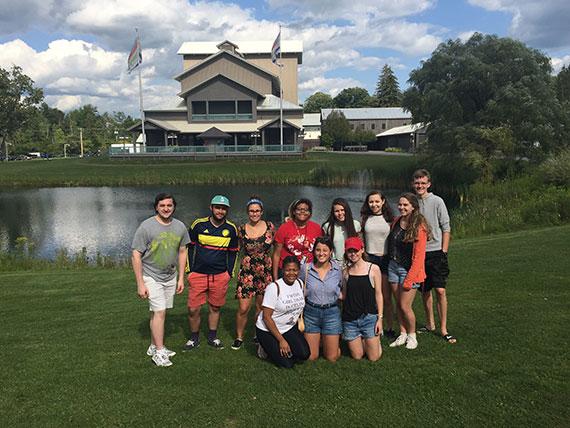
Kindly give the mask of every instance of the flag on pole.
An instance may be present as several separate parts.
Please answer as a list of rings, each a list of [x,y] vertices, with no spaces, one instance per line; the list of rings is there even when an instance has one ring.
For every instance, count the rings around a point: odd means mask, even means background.
[[[279,64],[278,61],[279,57],[280,59],[281,51],[281,45],[280,41],[281,31],[281,27],[277,36],[273,44],[271,51],[271,59],[273,63],[279,66],[281,66],[280,62]]]
[[[128,59],[128,73],[129,73],[142,63],[142,53],[139,36],[137,35],[133,46],[130,52]]]

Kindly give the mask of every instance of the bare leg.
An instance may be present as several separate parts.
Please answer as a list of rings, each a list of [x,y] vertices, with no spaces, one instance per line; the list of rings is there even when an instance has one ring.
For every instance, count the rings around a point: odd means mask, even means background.
[[[250,309],[252,298],[239,298],[239,305],[238,310],[236,313],[236,338],[242,340],[243,340],[245,328],[247,324],[248,318],[248,313]]]
[[[374,337],[366,339],[364,339],[364,347],[367,358],[371,361],[375,361],[379,360],[382,354],[382,351],[378,335]]]
[[[324,356],[328,361],[335,362],[339,358],[340,354],[339,342],[340,342],[340,335],[323,335],[323,352]]]
[[[214,306],[210,304],[209,306],[208,319],[208,326],[210,330],[217,330],[220,318],[220,311],[221,307],[219,306]]]
[[[201,318],[200,317],[200,312],[201,306],[199,306],[195,308],[189,308],[188,311],[188,316],[190,331],[191,333],[195,333],[199,331]]]
[[[383,306],[384,326],[386,330],[393,330],[393,310],[392,289],[388,281],[387,275],[382,275],[382,286],[383,302]]]
[[[394,295],[396,296],[397,304],[397,314],[400,331],[399,334],[406,334],[407,330],[404,322],[402,312],[400,306],[400,291],[401,287],[396,283],[390,283],[390,286]]]
[[[319,356],[319,350],[320,340],[321,336],[320,333],[305,333],[304,336],[308,344],[310,349],[310,353],[309,360],[317,360]]]
[[[161,311],[151,312],[150,321],[151,338],[151,342],[155,345],[158,350],[164,347],[164,327],[166,311],[162,309]]]
[[[363,339],[360,337],[357,338],[348,342],[348,345],[350,353],[352,358],[358,360],[362,359],[364,355]]]
[[[426,318],[425,323],[426,327],[430,330],[435,330],[435,323],[433,307],[433,299],[431,291],[426,292],[422,292],[422,297],[425,313]]]
[[[448,334],[447,325],[447,309],[448,305],[447,301],[446,290],[445,288],[434,288],[435,292],[437,301],[437,309],[440,322],[441,333],[443,337]]]
[[[416,289],[406,290],[400,287],[399,300],[400,310],[401,310],[406,330],[408,334],[414,334],[416,331],[416,320],[414,312],[412,306],[416,293]]]

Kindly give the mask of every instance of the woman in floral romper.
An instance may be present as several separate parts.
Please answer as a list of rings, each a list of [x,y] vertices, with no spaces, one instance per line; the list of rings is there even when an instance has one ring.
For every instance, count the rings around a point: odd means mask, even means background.
[[[248,222],[239,227],[238,233],[240,238],[243,251],[237,282],[236,297],[239,301],[239,306],[236,316],[236,337],[232,345],[232,349],[237,350],[241,348],[248,315],[253,297],[255,297],[256,309],[256,319],[260,312],[265,288],[272,280],[272,266],[271,249],[274,237],[274,225],[270,222],[262,219],[263,209],[263,203],[258,197],[252,196],[247,204]]]

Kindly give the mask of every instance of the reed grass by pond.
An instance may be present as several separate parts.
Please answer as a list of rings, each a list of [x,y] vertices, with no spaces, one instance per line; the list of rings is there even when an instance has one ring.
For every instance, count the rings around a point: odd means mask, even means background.
[[[189,353],[178,353],[171,368],[156,368],[145,354],[149,339],[147,304],[137,299],[133,274],[129,269],[27,269],[0,273],[0,298],[2,302],[1,357],[6,367],[0,373],[0,425],[5,426],[110,426],[317,427],[438,426],[442,427],[521,426],[563,427],[570,421],[570,410],[566,402],[570,372],[566,331],[569,320],[567,304],[570,293],[570,266],[566,259],[570,226],[453,241],[450,253],[451,274],[448,292],[450,301],[449,328],[460,339],[456,345],[446,344],[438,335],[419,335],[419,348],[414,351],[384,347],[384,357],[378,362],[354,361],[344,355],[335,365],[321,360],[286,371],[255,358],[251,319],[244,349],[215,351],[204,345]],[[178,352],[188,334],[184,296],[178,296],[166,322],[166,344]],[[228,345],[233,336],[236,302],[230,295],[222,313],[219,335]],[[424,320],[418,300],[415,307],[419,324]]]
[[[144,160],[125,160],[104,158],[39,160],[0,163],[0,188],[27,187],[94,186],[126,186],[196,184],[218,184],[222,185],[243,184],[262,184],[335,186],[354,185],[366,180],[366,185],[384,188],[403,188],[408,186],[417,161],[412,156],[311,153],[306,155],[306,159],[290,160],[228,160],[206,161]]]

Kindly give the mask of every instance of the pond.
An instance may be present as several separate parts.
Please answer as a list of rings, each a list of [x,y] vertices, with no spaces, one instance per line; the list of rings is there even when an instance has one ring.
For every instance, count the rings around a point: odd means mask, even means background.
[[[130,244],[135,231],[141,221],[154,214],[153,203],[155,195],[163,191],[171,192],[177,200],[176,217],[188,225],[196,218],[209,215],[209,202],[214,194],[226,194],[232,203],[228,218],[238,224],[246,220],[245,204],[251,194],[258,194],[265,203],[265,217],[277,225],[281,224],[291,201],[300,197],[310,198],[314,205],[313,220],[321,224],[327,217],[332,200],[337,197],[343,197],[348,200],[354,215],[358,220],[361,204],[369,189],[364,187],[344,188],[325,188],[310,186],[263,186],[245,185],[223,186],[210,185],[194,186],[49,188],[9,190],[0,191],[0,251],[13,250],[17,237],[25,237],[34,244],[37,256],[44,258],[53,258],[59,249],[65,249],[71,254],[79,253],[84,246],[88,256],[92,257],[99,252],[103,255],[114,257],[128,257],[130,253]],[[400,192],[394,189],[386,193],[392,205]]]

